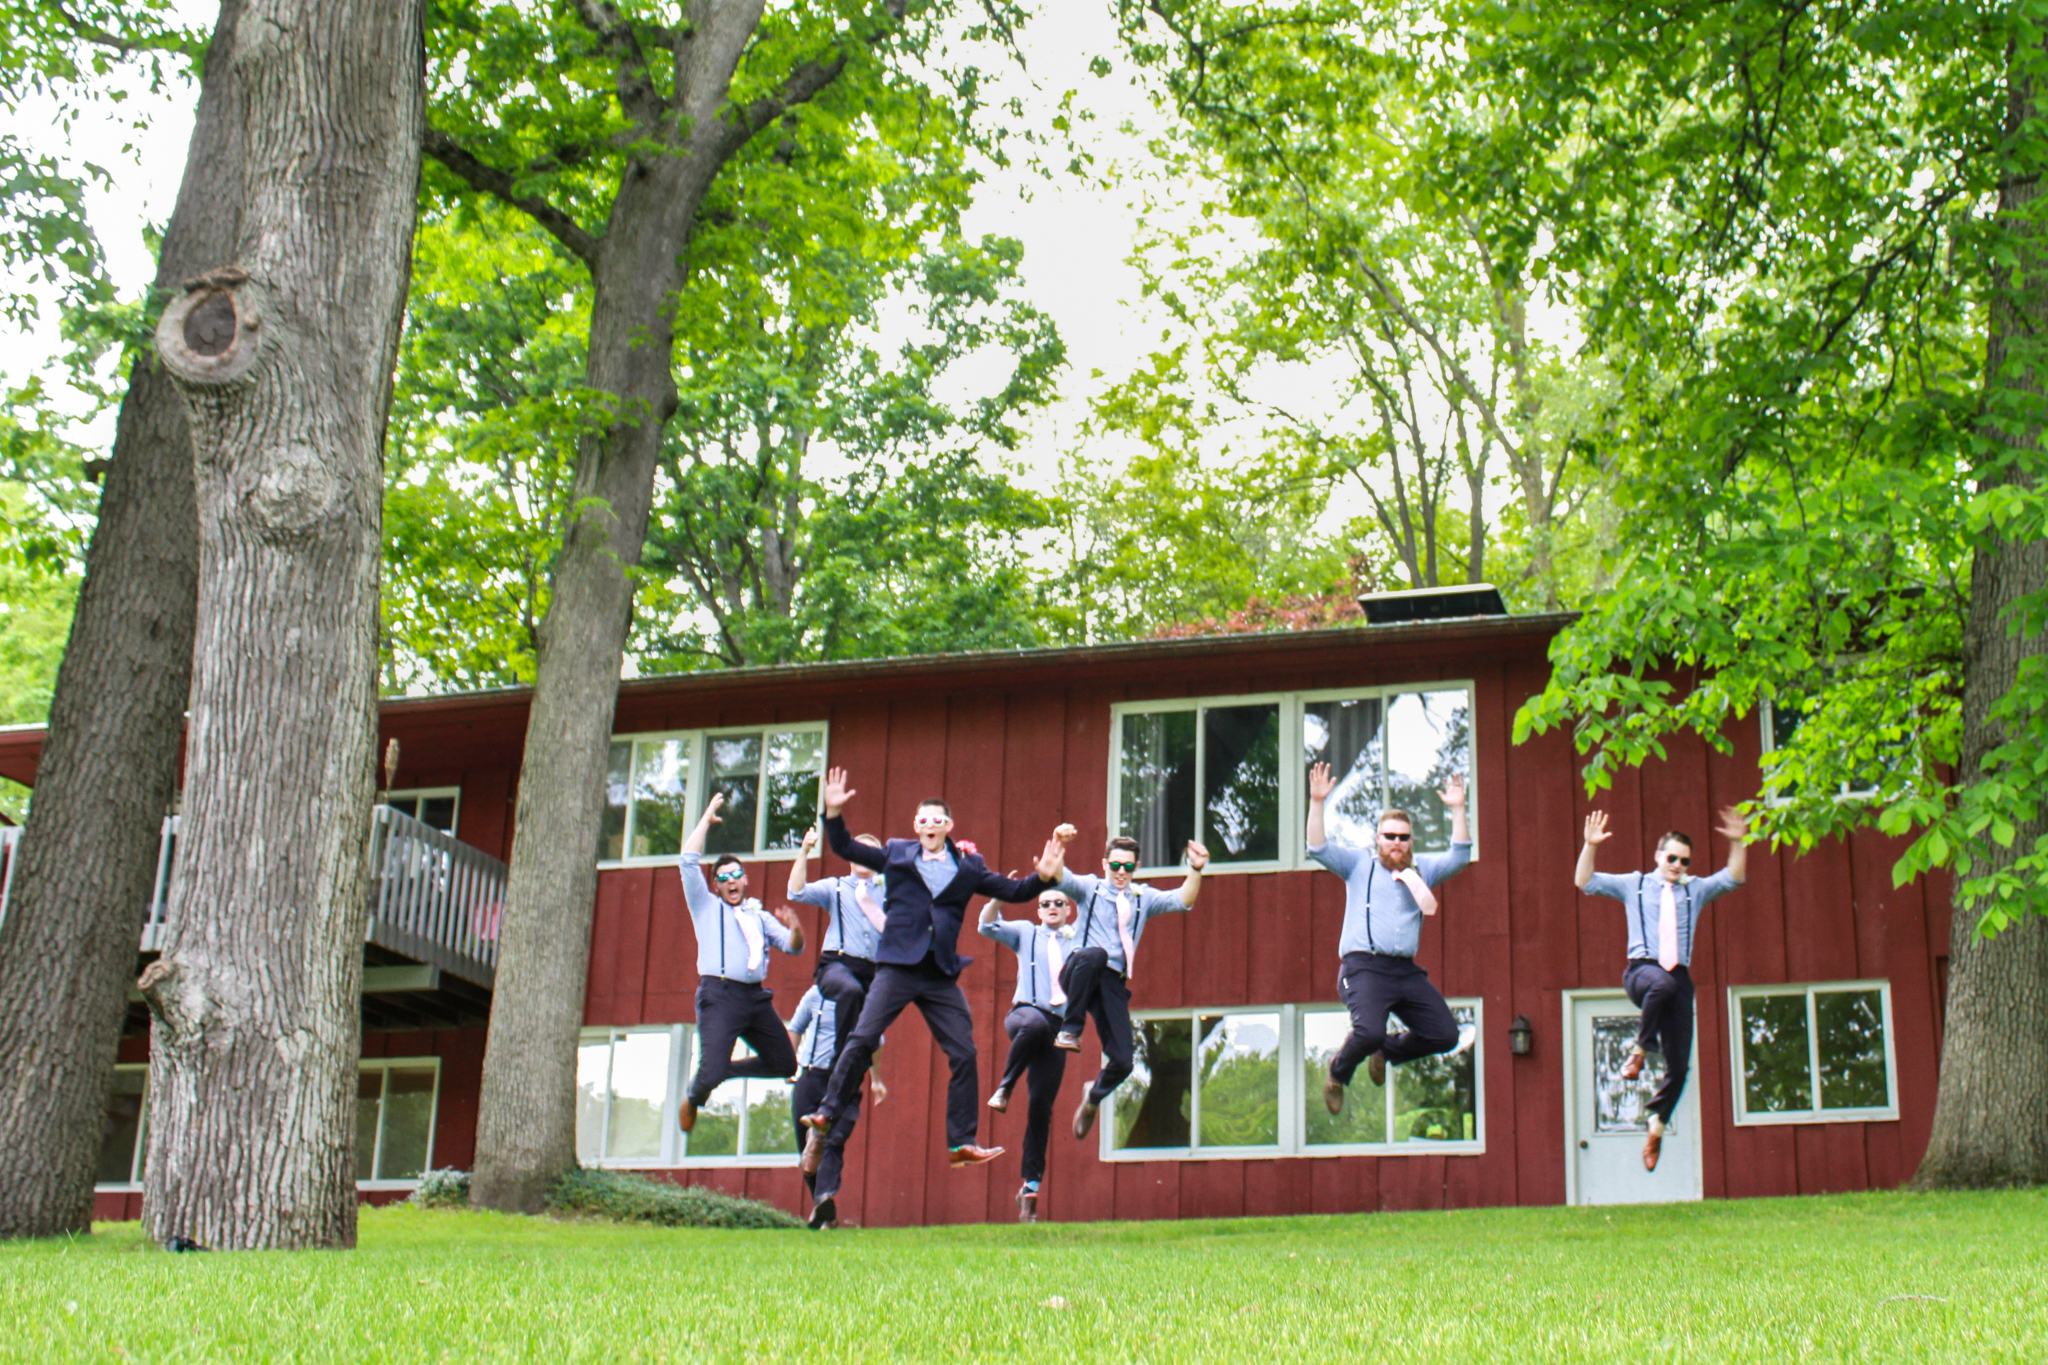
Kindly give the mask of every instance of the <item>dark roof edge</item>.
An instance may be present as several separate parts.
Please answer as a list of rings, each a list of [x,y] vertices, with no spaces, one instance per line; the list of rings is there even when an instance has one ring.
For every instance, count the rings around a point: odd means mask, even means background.
[[[1510,638],[1551,635],[1580,618],[1578,612],[1553,612],[1506,616],[1480,616],[1388,625],[1184,637],[1094,644],[714,669],[623,680],[618,691],[621,698],[645,692],[710,690],[745,684],[851,681],[888,678],[940,678],[955,673],[985,672],[996,667],[1049,667],[1126,660],[1135,663],[1201,651],[1250,654],[1288,649],[1415,643],[1441,637]],[[379,708],[386,712],[416,712],[493,700],[516,701],[532,696],[531,685],[385,699]]]

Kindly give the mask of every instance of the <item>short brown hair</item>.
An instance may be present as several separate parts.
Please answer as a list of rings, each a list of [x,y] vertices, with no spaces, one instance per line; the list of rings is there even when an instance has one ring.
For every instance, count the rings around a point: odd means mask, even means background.
[[[1389,820],[1398,820],[1413,829],[1415,821],[1409,812],[1400,808],[1390,808],[1380,814],[1376,823],[1376,832],[1378,826]]]
[[[918,809],[922,810],[927,807],[935,807],[940,809],[948,819],[952,818],[949,805],[945,800],[938,798],[928,798],[919,802]]]
[[[726,853],[718,856],[711,867],[714,875],[722,868],[729,864],[742,867],[744,872],[742,860],[738,855],[731,853]]]
[[[1117,836],[1110,839],[1105,848],[1105,859],[1118,850],[1126,851],[1142,861],[1142,857],[1140,845],[1135,839],[1128,836]]]
[[[1667,843],[1675,841],[1684,845],[1690,853],[1694,848],[1694,841],[1688,834],[1677,830],[1671,830],[1660,836],[1655,848],[1661,850]]]

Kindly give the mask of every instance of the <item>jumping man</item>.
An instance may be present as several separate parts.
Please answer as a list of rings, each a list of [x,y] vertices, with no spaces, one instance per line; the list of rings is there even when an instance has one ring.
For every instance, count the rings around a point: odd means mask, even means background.
[[[1740,886],[1746,878],[1747,822],[1731,807],[1722,812],[1719,830],[1731,842],[1727,864],[1721,871],[1699,879],[1688,874],[1694,850],[1689,835],[1673,830],[1658,840],[1655,871],[1607,874],[1594,871],[1598,845],[1610,837],[1606,812],[1596,811],[1588,815],[1574,877],[1578,887],[1589,894],[1608,896],[1623,902],[1628,932],[1627,961],[1623,982],[1628,998],[1642,1010],[1636,1042],[1619,1075],[1632,1082],[1642,1073],[1647,1049],[1659,1050],[1664,1060],[1664,1078],[1650,1100],[1651,1115],[1642,1157],[1646,1170],[1656,1169],[1663,1139],[1686,1083],[1692,1046],[1695,989],[1688,969],[1698,917],[1706,904]]]
[[[825,1092],[838,1051],[837,1007],[815,984],[805,991],[787,1027],[801,1067],[793,1089],[792,1102],[797,1150],[801,1153],[809,1131],[800,1117],[812,1111]],[[815,1201],[808,1224],[814,1231],[837,1227],[836,1194],[840,1186],[844,1148],[855,1124],[850,1116],[843,1116],[825,1138],[824,1153],[817,1172],[802,1176]],[[870,1065],[869,1084],[874,1103],[885,1101],[887,1092],[878,1066]]]
[[[1349,1011],[1351,1031],[1330,1062],[1322,1095],[1331,1114],[1341,1113],[1346,1090],[1360,1062],[1366,1060],[1373,1085],[1384,1085],[1387,1066],[1455,1049],[1460,1031],[1449,1006],[1414,957],[1419,946],[1422,917],[1435,914],[1439,905],[1432,889],[1466,867],[1471,856],[1464,776],[1452,774],[1438,795],[1451,813],[1452,841],[1448,853],[1413,858],[1413,819],[1406,810],[1388,809],[1377,820],[1377,850],[1369,853],[1326,841],[1324,807],[1336,784],[1326,763],[1314,764],[1308,778],[1307,854],[1346,882],[1346,909],[1340,937],[1340,994]],[[1389,1013],[1399,1015],[1404,1031],[1390,1035],[1386,1032]]]
[[[1003,1023],[1010,1045],[1004,1073],[987,1105],[998,1112],[1006,1112],[1014,1086],[1028,1076],[1028,1109],[1022,1153],[1022,1184],[1017,1197],[1020,1222],[1036,1222],[1040,1187],[1044,1177],[1049,1131],[1066,1060],[1065,1052],[1052,1045],[1066,997],[1059,980],[1070,940],[1061,932],[1073,909],[1072,900],[1060,889],[1047,889],[1038,895],[1038,923],[1002,920],[997,902],[987,901],[980,914],[979,932],[1011,949],[1018,957],[1018,976],[1011,1010]]]
[[[1075,950],[1067,954],[1061,983],[1067,996],[1062,1026],[1054,1045],[1064,1050],[1078,1050],[1085,1021],[1093,1015],[1104,1058],[1101,1071],[1084,1094],[1073,1118],[1072,1131],[1077,1139],[1085,1138],[1095,1122],[1101,1103],[1132,1073],[1135,1045],[1129,1009],[1133,957],[1149,920],[1155,915],[1189,910],[1197,898],[1209,854],[1203,845],[1189,840],[1185,848],[1190,873],[1172,893],[1132,882],[1141,857],[1137,840],[1119,835],[1106,843],[1102,877],[1066,873],[1058,887],[1073,901],[1077,927]],[[1063,848],[1078,832],[1065,823],[1055,831],[1055,843]]]
[[[772,992],[763,986],[769,946],[794,955],[804,946],[801,926],[786,907],[772,917],[747,895],[747,874],[736,855],[722,854],[710,869],[716,895],[698,872],[710,826],[720,822],[723,794],[714,794],[683,844],[679,860],[685,895],[698,943],[697,1027],[700,1046],[699,1066],[679,1109],[679,1125],[685,1133],[693,1129],[699,1108],[720,1083],[731,1077],[790,1078],[796,1071],[796,1054],[772,1002]],[[735,1039],[744,1039],[757,1055],[737,1064],[730,1058]]]
[[[956,1168],[990,1161],[1002,1151],[976,1145],[979,1115],[978,1074],[971,1015],[956,979],[969,961],[958,956],[957,941],[969,900],[977,894],[1012,903],[1028,901],[1055,883],[1061,864],[1059,844],[1048,840],[1035,877],[1019,881],[992,873],[978,854],[958,848],[949,837],[953,823],[947,803],[933,798],[920,803],[914,816],[915,839],[894,839],[878,850],[850,837],[840,811],[854,795],[843,769],[830,769],[822,792],[826,841],[837,856],[881,873],[886,919],[877,954],[878,969],[859,1020],[842,1046],[823,1102],[803,1120],[811,1129],[802,1160],[803,1169],[814,1173],[822,1160],[826,1133],[857,1100],[859,1086],[878,1040],[904,1008],[915,1002],[952,1067],[946,1106],[950,1166]]]
[[[808,830],[789,872],[787,893],[790,900],[824,908],[829,914],[814,979],[821,994],[835,1005],[835,1017],[850,1024],[858,1020],[877,969],[875,958],[884,922],[880,887],[871,868],[855,863],[850,874],[807,883],[808,860],[820,839],[815,825]],[[870,833],[857,836],[861,843],[880,850],[880,840]]]

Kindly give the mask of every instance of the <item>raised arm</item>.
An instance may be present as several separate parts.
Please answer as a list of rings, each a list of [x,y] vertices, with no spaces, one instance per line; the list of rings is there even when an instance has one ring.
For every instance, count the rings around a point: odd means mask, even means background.
[[[1471,839],[1468,821],[1466,779],[1463,773],[1453,773],[1448,778],[1438,795],[1451,814],[1453,843],[1470,843]]]
[[[1308,777],[1308,809],[1306,829],[1306,844],[1311,849],[1323,846],[1327,843],[1324,819],[1325,804],[1336,785],[1327,763],[1317,763],[1311,767]]]
[[[1575,885],[1583,891],[1594,876],[1598,845],[1610,837],[1607,813],[1596,810],[1587,816],[1584,825],[1584,840],[1575,869]]]
[[[1733,881],[1740,883],[1746,881],[1746,845],[1749,835],[1749,824],[1739,813],[1736,808],[1731,806],[1722,810],[1719,831],[1730,840],[1730,850],[1726,867]]]
[[[787,895],[792,899],[800,895],[808,881],[807,872],[808,857],[815,851],[819,838],[818,826],[814,825],[807,829],[800,847],[792,861],[787,886]]]
[[[1056,837],[1046,842],[1033,877],[1022,879],[1013,879],[989,870],[983,872],[977,886],[977,893],[1003,902],[1018,903],[1035,899],[1044,889],[1058,886],[1064,868],[1063,845]]]
[[[1187,843],[1187,858],[1191,871],[1175,893],[1182,904],[1191,908],[1199,895],[1203,873],[1210,856],[1205,846],[1192,840]]]
[[[822,793],[825,838],[834,853],[851,863],[855,863],[879,872],[885,868],[887,860],[886,851],[857,841],[848,833],[841,813],[845,804],[857,793],[847,786],[847,774],[842,768],[829,769]]]
[[[722,819],[717,813],[724,803],[724,794],[715,792],[707,803],[699,821],[686,836],[681,847],[681,852],[701,855],[704,851],[710,827],[715,824],[722,823]]]

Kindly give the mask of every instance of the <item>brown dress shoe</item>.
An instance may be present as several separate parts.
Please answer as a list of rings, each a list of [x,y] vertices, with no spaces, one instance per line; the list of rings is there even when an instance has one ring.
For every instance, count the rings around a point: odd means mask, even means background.
[[[1374,1086],[1383,1088],[1386,1082],[1387,1062],[1382,1052],[1375,1051],[1367,1060],[1367,1066],[1369,1078]]]
[[[1083,1139],[1089,1134],[1096,1120],[1099,1106],[1085,1095],[1074,1115],[1072,1129],[1075,1139]]]
[[[972,1144],[949,1150],[949,1166],[953,1169],[960,1169],[969,1166],[987,1163],[1002,1155],[1005,1149],[1001,1147],[985,1148]]]
[[[1020,1189],[1017,1196],[1017,1201],[1020,1223],[1036,1223],[1038,1219],[1037,1207],[1038,1203],[1038,1193],[1027,1189]]]
[[[1641,1049],[1634,1049],[1619,1071],[1619,1078],[1629,1083],[1638,1079],[1644,1068],[1646,1059],[1645,1054]]]
[[[998,1088],[991,1096],[987,1103],[989,1108],[1002,1114],[1007,1111],[1010,1098],[1010,1091],[1008,1086]]]
[[[1642,1159],[1646,1171],[1654,1171],[1657,1167],[1661,1152],[1662,1133],[1653,1129],[1647,1134],[1642,1153]]]
[[[687,1133],[692,1131],[698,1115],[698,1106],[685,1097],[679,1106],[678,1119],[679,1127],[682,1132]]]
[[[1323,1099],[1329,1113],[1333,1115],[1341,1114],[1344,1103],[1346,1086],[1333,1078],[1326,1078],[1323,1088]]]
[[[829,1124],[821,1121],[823,1116],[815,1113],[803,1117],[802,1121],[808,1130],[799,1163],[799,1169],[803,1174],[816,1175],[822,1160],[824,1144]]]
[[[1081,1050],[1081,1037],[1079,1033],[1062,1030],[1055,1034],[1054,1046],[1062,1050],[1077,1051]]]

